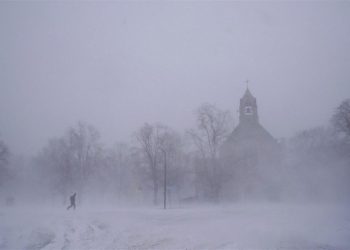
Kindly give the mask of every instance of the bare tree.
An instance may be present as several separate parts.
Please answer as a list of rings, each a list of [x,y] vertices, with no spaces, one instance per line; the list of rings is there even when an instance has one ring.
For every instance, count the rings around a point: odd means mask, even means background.
[[[217,199],[222,186],[223,176],[222,168],[218,159],[220,147],[227,137],[229,132],[231,121],[231,117],[229,112],[218,109],[215,105],[209,104],[204,104],[196,110],[197,124],[197,128],[187,131],[191,138],[199,153],[200,157],[197,161],[196,173],[199,181],[204,182],[205,187],[201,188],[208,188],[208,194],[210,198]]]
[[[161,129],[161,125],[154,126],[146,123],[145,125],[138,130],[136,134],[136,138],[140,145],[143,153],[148,163],[153,189],[153,203],[156,205],[158,202],[159,180],[160,181],[158,161],[159,155],[159,132]]]
[[[86,186],[89,179],[93,174],[99,172],[95,170],[102,165],[102,149],[99,143],[99,133],[93,126],[80,122],[77,126],[69,129],[62,137],[49,140],[48,144],[44,148],[40,154],[36,157],[36,161],[42,170],[41,172],[42,176],[55,192],[65,196],[74,189],[81,193]]]
[[[127,197],[131,188],[130,182],[135,182],[132,180],[131,155],[130,149],[128,145],[124,143],[116,143],[111,149],[107,150],[105,158],[105,163],[106,167],[103,172],[103,177],[107,182],[105,186],[110,183],[112,192],[118,196],[116,197],[120,200],[125,197]]]
[[[346,99],[338,106],[335,113],[332,118],[332,123],[336,131],[343,134],[349,139],[350,139],[350,99]]]
[[[180,176],[180,161],[179,157],[181,145],[181,140],[179,135],[175,131],[168,127],[160,124],[152,125],[146,123],[146,124],[137,131],[136,135],[137,141],[138,141],[142,152],[147,162],[148,168],[148,175],[150,178],[152,184],[153,194],[153,200],[154,204],[158,204],[158,193],[163,181],[163,186],[164,208],[166,205],[167,185],[174,185],[179,180],[175,176]]]
[[[35,160],[39,168],[40,181],[43,185],[47,185],[51,190],[55,194],[60,194],[66,197],[68,190],[72,188],[74,179],[73,172],[73,168],[71,162],[70,152],[66,141],[62,138],[54,138],[49,140],[47,145],[43,149],[36,157]]]
[[[168,168],[170,164],[175,162],[179,163],[179,158],[177,157],[179,153],[181,146],[181,140],[179,135],[173,130],[167,127],[162,127],[164,128],[160,131],[159,138],[159,149],[163,156],[163,194],[164,210],[167,206],[167,196],[169,181],[173,181],[173,175],[172,178],[169,178],[168,173]],[[175,166],[173,163],[170,173],[174,173],[174,170],[178,169],[179,166]]]
[[[332,129],[323,127],[317,127],[299,132],[288,141],[287,164],[288,168],[285,169],[284,183],[283,188],[292,188],[297,196],[301,194],[309,199],[340,198],[348,198],[347,190],[349,189],[349,154],[342,153],[344,146],[342,140],[333,133]]]
[[[336,148],[337,142],[330,129],[323,127],[316,127],[310,129],[301,131],[289,140],[289,151],[294,155],[298,155],[292,160],[297,160],[304,163],[307,163],[311,161],[318,161],[318,164],[311,164],[316,166],[325,163],[328,161],[333,161],[335,156],[331,154],[335,153],[334,149]]]
[[[8,148],[3,141],[0,141],[0,186],[2,185],[5,180],[9,175],[9,172],[7,168],[9,161],[9,150]]]
[[[79,122],[76,127],[70,128],[67,134],[67,138],[72,155],[74,164],[78,171],[80,177],[80,181],[85,182],[89,176],[91,176],[95,170],[102,156],[102,149],[99,143],[100,135],[96,128],[88,124],[83,123]]]
[[[188,132],[197,148],[201,154],[203,158],[209,158],[213,159],[218,157],[218,153],[219,149],[223,142],[227,137],[229,130],[230,126],[230,121],[231,117],[229,112],[218,109],[215,105],[209,104],[203,104],[198,108],[196,112],[197,122],[197,129],[195,130],[193,129],[188,131]]]

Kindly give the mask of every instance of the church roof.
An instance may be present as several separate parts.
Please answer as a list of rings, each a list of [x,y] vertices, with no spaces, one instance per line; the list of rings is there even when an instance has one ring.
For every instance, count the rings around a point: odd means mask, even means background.
[[[244,95],[243,95],[242,99],[255,99],[255,98],[251,93],[248,87],[247,88]]]
[[[236,141],[237,142],[244,140],[253,140],[264,141],[275,142],[275,140],[271,134],[262,126],[258,123],[246,123],[244,124],[240,123],[234,130],[231,134],[228,139],[228,141],[232,142]]]

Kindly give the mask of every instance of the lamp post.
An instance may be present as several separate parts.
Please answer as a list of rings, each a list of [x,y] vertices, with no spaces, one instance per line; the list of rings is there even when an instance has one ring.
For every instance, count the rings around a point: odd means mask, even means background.
[[[166,152],[163,148],[162,150],[164,157],[164,209],[166,209],[167,193],[167,157]]]

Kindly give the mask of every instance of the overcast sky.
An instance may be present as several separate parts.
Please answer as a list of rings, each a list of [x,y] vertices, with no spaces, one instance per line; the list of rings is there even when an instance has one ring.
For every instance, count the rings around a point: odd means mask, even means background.
[[[100,130],[104,142],[108,145],[116,141],[128,141],[132,133],[145,122],[161,122],[181,131],[194,125],[193,111],[203,102],[214,103],[219,107],[233,112],[238,123],[237,111],[239,100],[246,88],[245,80],[249,79],[250,90],[257,99],[261,124],[276,138],[290,136],[299,130],[327,124],[336,106],[344,99],[350,97],[350,2],[292,2],[288,3],[268,2],[247,3],[235,2],[115,2],[93,3],[39,2],[0,2],[0,138],[5,141],[13,152],[23,154],[34,154],[44,146],[48,138],[62,135],[66,129],[81,120],[92,124]]]

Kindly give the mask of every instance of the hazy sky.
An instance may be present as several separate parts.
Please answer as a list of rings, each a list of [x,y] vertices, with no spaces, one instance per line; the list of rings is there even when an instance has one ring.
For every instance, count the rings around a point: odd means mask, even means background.
[[[194,122],[193,111],[203,102],[215,103],[219,108],[232,110],[238,123],[237,112],[239,101],[245,90],[245,80],[249,78],[251,91],[257,98],[261,123],[276,137],[287,137],[302,129],[326,124],[335,108],[342,100],[350,96],[350,2],[291,2],[287,3],[269,2],[246,3],[236,2],[120,2],[84,3],[54,2],[0,2],[0,136],[14,153],[33,154],[43,147],[49,137],[62,135],[66,129],[80,120],[93,124],[100,130],[104,143],[129,140],[131,133],[145,122],[161,122],[180,130],[192,127]]]

